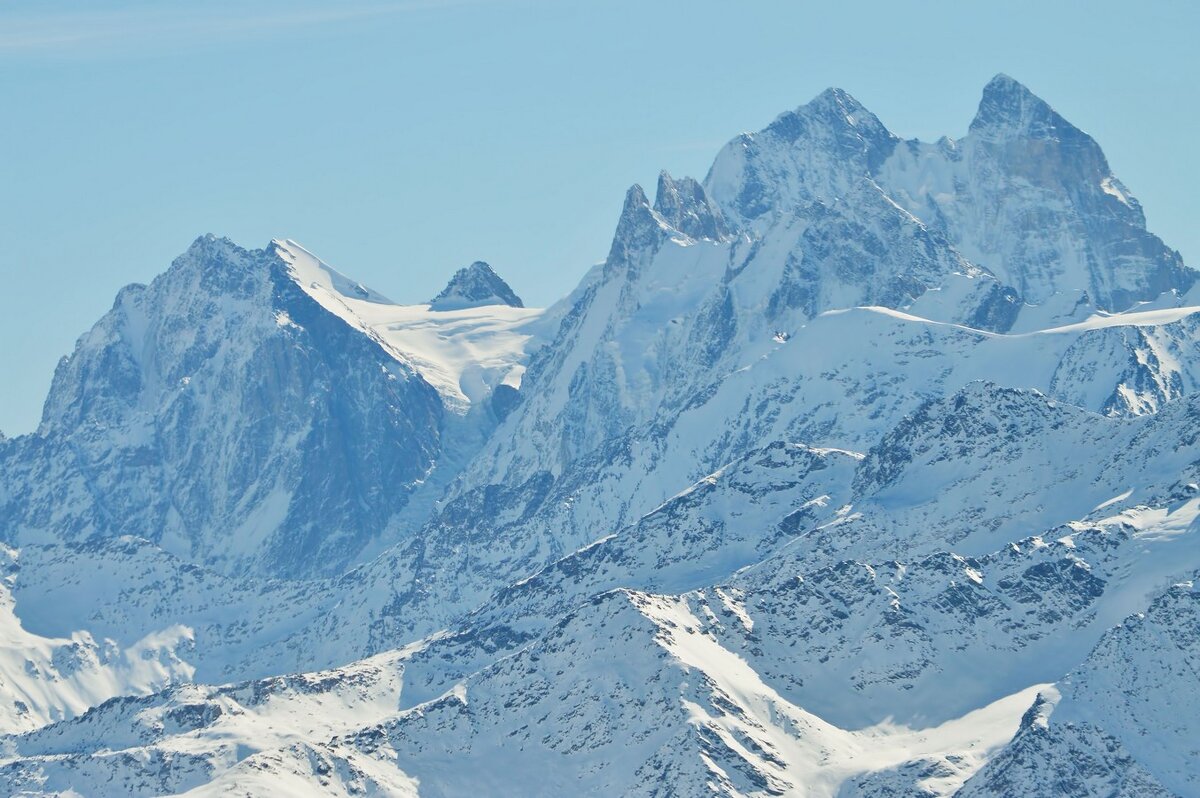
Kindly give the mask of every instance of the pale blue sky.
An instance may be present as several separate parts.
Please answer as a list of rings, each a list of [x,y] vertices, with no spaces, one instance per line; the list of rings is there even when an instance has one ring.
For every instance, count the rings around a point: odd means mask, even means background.
[[[261,246],[273,237],[293,237],[342,270],[399,301],[427,300],[458,266],[487,259],[530,304],[549,303],[569,290],[588,266],[605,255],[624,191],[634,181],[652,188],[659,168],[702,178],[719,146],[741,131],[757,129],[832,84],[850,91],[900,136],[963,135],[984,83],[996,72],[1011,73],[1102,143],[1116,172],[1144,203],[1151,227],[1194,264],[1200,257],[1194,191],[1199,182],[1200,62],[1194,52],[1200,5],[1189,2],[858,2],[552,2],[545,0],[129,3],[0,0],[0,273],[0,429],[11,435],[34,428],[55,362],[108,307],[120,285],[152,279],[201,232],[224,234],[245,246]]]

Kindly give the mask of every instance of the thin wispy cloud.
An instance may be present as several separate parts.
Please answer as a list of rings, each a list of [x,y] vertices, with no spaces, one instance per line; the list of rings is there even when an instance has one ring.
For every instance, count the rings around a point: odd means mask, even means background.
[[[15,14],[0,8],[0,54],[10,55],[33,54],[97,54],[117,49],[173,46],[217,42],[379,17],[480,3],[484,0],[404,0],[400,2],[347,5],[336,8],[295,7],[265,12],[234,8],[194,7],[117,9],[104,11],[78,10],[47,13]]]

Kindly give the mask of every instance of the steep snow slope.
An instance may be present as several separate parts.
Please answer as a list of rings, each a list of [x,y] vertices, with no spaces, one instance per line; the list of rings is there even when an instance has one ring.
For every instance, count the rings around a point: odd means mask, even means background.
[[[1018,794],[1033,796],[1185,796],[1197,794],[1197,700],[1195,686],[1200,620],[1196,610],[1200,602],[1193,578],[1166,589],[1145,611],[1136,613],[1106,634],[1089,657],[1063,681],[1059,690],[1049,691],[1029,709],[1015,738],[961,793],[964,798]]]
[[[300,286],[322,306],[368,334],[399,359],[411,365],[430,384],[437,389],[450,410],[464,415],[475,403],[490,399],[499,387],[519,388],[529,351],[539,343],[541,309],[525,308],[503,281],[485,264],[476,264],[456,274],[443,292],[471,297],[460,302],[441,301],[428,305],[398,305],[338,274],[293,240],[273,242]],[[487,267],[487,292],[475,283],[482,271],[477,266]]]
[[[148,635],[124,649],[108,638],[97,642],[89,631],[77,631],[61,638],[40,637],[27,631],[13,613],[12,578],[9,566],[17,553],[3,546],[0,550],[6,572],[0,590],[0,706],[0,732],[7,734],[35,729],[52,722],[72,717],[113,696],[153,692],[174,681],[192,679],[193,669],[180,658],[188,656],[192,641],[191,630],[177,624]]]

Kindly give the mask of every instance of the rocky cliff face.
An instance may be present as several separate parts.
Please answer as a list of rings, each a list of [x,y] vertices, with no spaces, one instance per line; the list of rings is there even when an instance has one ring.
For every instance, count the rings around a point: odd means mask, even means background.
[[[312,300],[274,247],[246,251],[225,240],[203,237],[150,285],[124,288],[111,310],[58,366],[38,433],[12,441],[5,451],[4,534],[16,544],[130,535],[143,537],[184,558],[228,572],[292,577],[339,573],[385,532],[411,491],[435,465],[441,453],[442,406],[435,391],[410,367]]]
[[[979,109],[967,136],[957,141],[945,139],[931,145],[910,141],[899,147],[880,172],[880,180],[901,205],[946,235],[964,255],[994,273],[1032,307],[1023,312],[1026,329],[1094,310],[1123,311],[1140,302],[1152,302],[1165,293],[1181,297],[1195,282],[1195,272],[1185,267],[1179,255],[1146,230],[1141,205],[1113,174],[1098,144],[1015,80],[1000,74],[985,87]]]
[[[455,273],[445,288],[430,301],[433,310],[453,310],[490,305],[503,305],[520,308],[524,306],[521,299],[516,295],[504,280],[497,275],[487,263],[477,261]]]

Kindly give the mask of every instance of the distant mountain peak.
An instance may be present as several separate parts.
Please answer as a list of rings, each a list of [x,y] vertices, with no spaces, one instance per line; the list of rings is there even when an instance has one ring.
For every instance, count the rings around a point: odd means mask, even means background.
[[[633,184],[626,193],[614,236],[613,249],[609,256],[610,262],[614,259],[618,243],[645,239],[647,231],[655,229],[659,226],[659,222],[643,189],[640,184]]]
[[[835,111],[852,118],[856,114],[865,114],[873,116],[858,100],[845,90],[837,87],[829,87],[816,96],[806,107],[815,110]]]
[[[627,190],[606,263],[606,275],[616,270],[626,270],[639,254],[655,247],[667,225],[662,218],[652,207],[643,189],[640,184],[634,184]]]
[[[852,131],[853,135],[864,140],[881,142],[896,139],[879,119],[855,98],[843,89],[831,87],[822,92],[809,102],[793,110],[780,115],[767,129],[788,140],[794,141],[800,138],[814,137],[814,129],[824,129],[834,131]]]
[[[1050,105],[1031,91],[1024,84],[1001,72],[991,79],[984,88],[977,113],[970,126],[970,133],[987,137],[1002,137],[1006,135],[1019,135],[1038,138],[1059,138],[1063,134],[1078,134],[1078,130],[1057,113]]]
[[[439,311],[455,310],[490,305],[504,305],[520,308],[525,306],[522,301],[505,281],[485,262],[477,261],[456,272],[442,291],[431,300],[431,309]]]
[[[212,233],[206,233],[199,236],[192,242],[184,253],[183,257],[209,254],[216,252],[244,252],[244,250],[227,237],[219,236]]]

